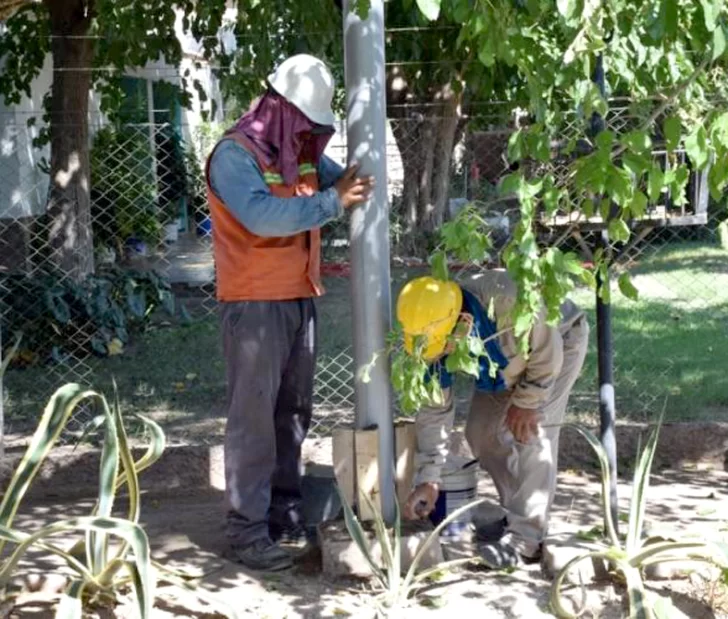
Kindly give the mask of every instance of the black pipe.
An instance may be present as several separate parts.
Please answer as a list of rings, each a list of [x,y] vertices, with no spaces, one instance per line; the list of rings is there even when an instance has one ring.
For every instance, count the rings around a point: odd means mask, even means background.
[[[616,416],[613,364],[612,320],[611,303],[604,303],[599,292],[604,288],[611,290],[610,270],[607,266],[605,278],[598,272],[597,280],[596,316],[597,328],[598,368],[600,425],[600,440],[606,452],[611,476],[609,489],[611,505],[611,512],[615,530],[619,528],[617,496],[617,453],[615,428]],[[608,245],[605,231],[600,238],[599,245],[603,247]]]
[[[600,439],[607,455],[611,477],[610,486],[611,513],[615,531],[619,528],[617,495],[616,416],[613,364],[612,318],[610,303],[604,303],[600,292],[604,287],[611,292],[610,266],[608,261],[604,278],[600,270],[597,274],[596,318],[597,324],[598,368],[600,423]],[[603,97],[605,97],[605,80],[603,58],[599,53],[596,63],[593,80]],[[593,137],[605,128],[605,121],[599,114],[593,114],[591,121],[591,130]],[[598,236],[597,245],[604,251],[604,260],[611,260],[608,254],[609,242],[606,230]]]

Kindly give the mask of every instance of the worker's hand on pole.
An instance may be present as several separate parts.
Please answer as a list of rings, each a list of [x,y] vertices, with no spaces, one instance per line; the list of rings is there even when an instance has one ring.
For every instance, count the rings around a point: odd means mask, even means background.
[[[434,508],[439,494],[439,487],[437,483],[431,482],[426,482],[416,486],[409,496],[404,508],[404,514],[406,519],[411,520],[415,520],[427,518]]]
[[[365,202],[369,199],[375,183],[373,176],[365,177],[356,176],[360,165],[352,165],[347,168],[341,177],[335,184],[335,188],[338,193],[341,203],[344,208],[349,208]]]
[[[541,419],[541,415],[539,411],[534,409],[525,409],[511,404],[507,412],[506,424],[516,440],[521,443],[528,443],[539,435],[539,423]]]

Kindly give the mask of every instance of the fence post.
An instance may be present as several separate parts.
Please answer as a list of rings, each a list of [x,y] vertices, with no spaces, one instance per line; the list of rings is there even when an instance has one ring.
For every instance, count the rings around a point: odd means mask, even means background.
[[[616,531],[619,527],[617,493],[616,414],[613,368],[612,317],[611,303],[604,303],[599,293],[603,286],[611,291],[610,266],[608,262],[605,276],[598,272],[597,277],[596,312],[600,424],[600,439],[607,454],[611,478],[610,489],[612,519]],[[603,98],[605,95],[605,83],[603,57],[599,53],[595,69],[594,80]],[[604,119],[596,114],[592,120],[592,131],[595,135],[604,129]],[[609,244],[606,230],[600,232],[597,245],[607,252]]]
[[[393,523],[395,513],[394,436],[388,357],[384,354],[386,335],[391,325],[389,221],[386,160],[386,124],[384,42],[384,13],[383,0],[371,0],[368,16],[363,20],[356,13],[356,0],[344,0],[344,50],[347,102],[347,162],[361,164],[361,174],[374,175],[377,183],[371,201],[352,210],[350,228],[352,313],[353,325],[355,407],[357,428],[378,427],[379,445],[378,460],[381,509],[385,521]],[[367,382],[363,381],[359,371],[370,363],[374,362]]]

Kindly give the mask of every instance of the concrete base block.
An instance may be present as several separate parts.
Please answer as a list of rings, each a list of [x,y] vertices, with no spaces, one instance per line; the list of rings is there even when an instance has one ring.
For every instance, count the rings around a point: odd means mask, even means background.
[[[350,536],[343,520],[320,523],[318,527],[319,544],[321,549],[323,574],[328,577],[352,576],[369,577],[373,574],[366,559]],[[409,569],[416,554],[434,529],[430,523],[402,522],[402,533],[401,562],[403,572]],[[419,563],[418,570],[434,567],[443,561],[443,555],[439,540],[435,539],[428,547]],[[376,563],[381,566],[382,549],[369,523],[364,523],[369,544],[369,551]]]
[[[563,534],[547,538],[543,544],[542,561],[544,570],[550,577],[555,578],[567,564],[571,560],[590,551],[599,550],[601,547],[591,542],[580,539],[577,535]],[[579,562],[568,571],[565,581],[572,584],[586,583],[608,579],[608,564],[604,561],[593,559]]]

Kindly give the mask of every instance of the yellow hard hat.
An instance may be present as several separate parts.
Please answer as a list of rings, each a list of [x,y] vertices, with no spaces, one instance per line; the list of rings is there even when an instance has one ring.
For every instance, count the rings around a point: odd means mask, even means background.
[[[455,282],[439,280],[429,276],[413,279],[405,285],[399,295],[397,303],[397,317],[403,328],[405,348],[409,353],[413,352],[415,337],[426,336],[424,355],[425,359],[432,359],[438,356],[444,351],[448,337],[456,325],[462,306],[462,290]]]

